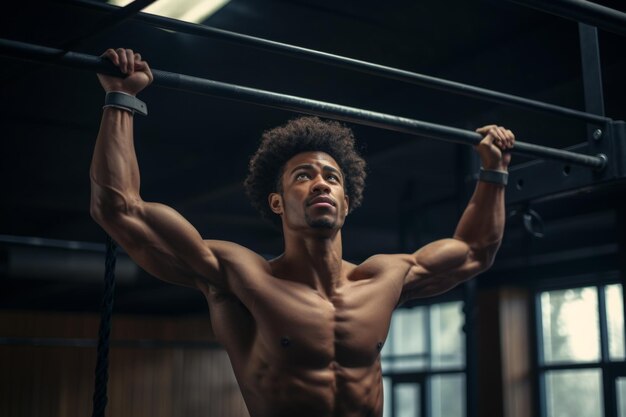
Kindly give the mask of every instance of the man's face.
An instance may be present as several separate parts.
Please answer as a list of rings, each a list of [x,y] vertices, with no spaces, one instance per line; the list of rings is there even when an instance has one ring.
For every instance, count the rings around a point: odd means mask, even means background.
[[[348,199],[344,191],[344,177],[336,161],[328,154],[321,152],[306,152],[295,155],[285,165],[281,179],[282,193],[272,193],[269,197],[270,207],[276,213],[281,215],[284,227],[295,229],[303,228],[325,230],[335,230],[342,227],[348,211]]]

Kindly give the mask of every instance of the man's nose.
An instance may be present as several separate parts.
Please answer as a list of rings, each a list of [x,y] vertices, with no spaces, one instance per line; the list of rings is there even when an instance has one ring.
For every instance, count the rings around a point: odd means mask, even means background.
[[[314,181],[312,188],[312,191],[316,193],[330,193],[330,187],[328,183],[320,176],[318,176]]]

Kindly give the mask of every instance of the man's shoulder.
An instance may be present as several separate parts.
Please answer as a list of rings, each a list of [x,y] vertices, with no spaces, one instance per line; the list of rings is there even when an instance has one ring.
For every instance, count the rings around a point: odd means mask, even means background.
[[[244,265],[260,268],[265,271],[270,271],[269,263],[264,257],[252,250],[246,247],[236,243],[228,241],[216,240],[204,240],[204,243],[207,247],[219,261],[221,264]]]
[[[361,263],[355,266],[354,271],[356,273],[364,273],[370,275],[375,275],[398,268],[402,269],[412,266],[413,258],[408,254],[376,254],[368,258]]]

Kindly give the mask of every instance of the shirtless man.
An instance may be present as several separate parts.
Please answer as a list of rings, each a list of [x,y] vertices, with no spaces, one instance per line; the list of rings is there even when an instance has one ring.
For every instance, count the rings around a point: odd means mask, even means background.
[[[91,167],[91,215],[147,272],[166,281],[199,289],[207,299],[214,332],[227,351],[251,417],[310,416],[319,417],[382,416],[383,396],[380,354],[395,306],[407,299],[437,295],[489,268],[502,239],[504,224],[504,186],[487,178],[479,182],[452,238],[434,242],[411,254],[375,255],[358,265],[342,260],[341,228],[349,211],[361,203],[365,163],[355,151],[351,130],[335,122],[323,122],[316,118],[300,118],[264,134],[263,143],[251,162],[246,186],[253,203],[281,223],[284,236],[284,254],[270,261],[235,243],[203,239],[195,228],[171,207],[143,201],[139,193],[139,172],[133,144],[133,113],[121,108],[105,107]],[[98,75],[105,92],[120,91],[134,96],[151,83],[152,77],[148,64],[130,50],[106,50],[105,55],[127,75],[125,79]],[[506,171],[511,156],[503,150],[513,147],[514,137],[510,131],[496,126],[487,126],[477,130],[485,137],[477,148],[485,170]]]

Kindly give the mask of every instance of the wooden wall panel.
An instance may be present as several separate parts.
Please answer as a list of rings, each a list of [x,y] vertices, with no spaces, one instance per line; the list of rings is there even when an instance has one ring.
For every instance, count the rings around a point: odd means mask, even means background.
[[[225,351],[209,347],[179,346],[137,347],[124,345],[110,348],[109,401],[107,415],[113,417],[192,417],[196,416],[247,417],[247,412]],[[43,346],[10,345],[0,343],[0,417],[67,417],[91,415],[96,349],[91,347]],[[92,339],[96,337],[99,318],[93,315],[28,312],[0,312],[0,337]],[[211,342],[212,338],[208,317],[170,318],[159,317],[151,318],[121,316],[114,318],[112,335],[114,340],[174,341]]]
[[[530,320],[530,295],[527,289],[504,287],[481,291],[478,298],[479,312],[478,324],[479,354],[478,376],[479,380],[479,416],[528,417],[532,416],[532,385],[531,354],[532,344],[529,332]]]
[[[501,330],[502,359],[503,379],[503,389],[505,408],[505,417],[530,417],[532,413],[532,383],[531,360],[532,339],[529,334],[530,324],[530,295],[528,290],[517,288],[504,288],[501,292]]]

